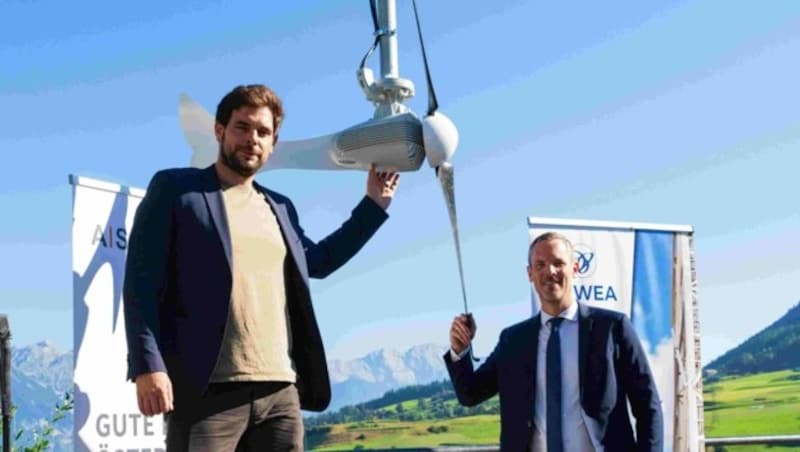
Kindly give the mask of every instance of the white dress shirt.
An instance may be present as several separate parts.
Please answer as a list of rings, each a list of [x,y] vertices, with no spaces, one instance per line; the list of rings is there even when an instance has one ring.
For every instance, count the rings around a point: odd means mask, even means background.
[[[580,403],[579,354],[579,337],[578,304],[574,301],[569,308],[559,314],[559,317],[564,318],[558,330],[561,346],[562,406],[562,432],[565,452],[604,451],[600,438],[599,426],[595,420],[586,415]],[[536,452],[547,450],[546,419],[546,377],[547,345],[551,332],[551,324],[547,322],[553,317],[540,310],[541,325],[538,339],[537,356],[536,395],[534,411],[535,426],[531,451]]]

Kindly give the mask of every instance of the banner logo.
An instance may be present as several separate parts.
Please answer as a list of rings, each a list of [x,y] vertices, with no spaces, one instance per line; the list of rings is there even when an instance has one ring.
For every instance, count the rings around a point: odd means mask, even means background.
[[[110,225],[105,229],[100,225],[96,225],[91,244],[92,246],[99,245],[105,248],[113,248],[124,251],[127,247],[127,239],[128,231],[123,227],[114,227]]]
[[[596,270],[595,253],[593,249],[583,244],[575,244],[574,249],[575,258],[578,265],[578,278],[588,278],[592,276]]]
[[[612,285],[594,284],[575,284],[573,288],[577,301],[589,301],[596,302],[619,301],[615,289]],[[575,258],[578,265],[577,277],[580,279],[587,279],[592,277],[595,273],[597,269],[597,265],[596,254],[594,249],[584,244],[578,244],[574,245]]]

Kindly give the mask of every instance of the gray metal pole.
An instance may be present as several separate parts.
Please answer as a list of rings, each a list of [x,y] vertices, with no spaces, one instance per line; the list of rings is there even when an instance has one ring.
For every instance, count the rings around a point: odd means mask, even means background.
[[[396,4],[395,0],[378,0],[376,6],[379,27],[384,31],[389,32],[381,36],[380,41],[380,58],[381,74],[382,78],[399,78],[398,53],[398,43],[396,31],[397,27]]]
[[[398,50],[396,0],[376,0],[376,13],[378,25],[380,55],[381,77],[370,88],[371,92],[367,98],[376,103],[375,118],[382,118],[407,112],[408,108],[402,102],[414,96],[414,86],[412,81],[400,77],[399,73]]]
[[[10,353],[9,340],[11,335],[8,320],[6,315],[0,315],[0,403],[2,411],[3,443],[3,452],[11,452],[11,447],[10,443],[11,429],[10,423],[11,417],[11,402],[10,367],[11,358]]]

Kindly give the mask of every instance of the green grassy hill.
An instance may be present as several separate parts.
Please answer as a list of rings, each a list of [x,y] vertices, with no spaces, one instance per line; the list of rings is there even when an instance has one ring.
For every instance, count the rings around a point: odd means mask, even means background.
[[[706,370],[712,369],[719,375],[741,375],[789,369],[800,368],[800,302],[779,319],[738,346],[732,349],[705,366]]]
[[[308,432],[306,436],[307,446],[309,450],[332,451],[352,450],[356,448],[373,449],[388,449],[394,447],[430,447],[454,445],[493,445],[498,443],[499,433],[499,415],[478,415],[451,419],[408,422],[390,420],[368,421],[345,424],[339,424],[318,428]]]
[[[359,405],[344,407],[336,412],[305,419],[306,447],[311,450],[352,450],[357,447],[367,449],[399,447],[431,447],[449,445],[490,445],[499,443],[499,399],[495,397],[475,407],[468,408],[459,406],[449,380],[423,385],[411,386],[388,392],[382,397]]]
[[[466,408],[458,404],[451,384],[448,380],[422,385],[414,385],[390,391],[380,398],[352,406],[346,406],[333,413],[328,413],[307,418],[304,421],[307,431],[335,424],[348,424],[366,421],[401,421],[410,422],[445,419],[484,414],[499,414],[499,403],[496,397],[485,402],[475,407]]]

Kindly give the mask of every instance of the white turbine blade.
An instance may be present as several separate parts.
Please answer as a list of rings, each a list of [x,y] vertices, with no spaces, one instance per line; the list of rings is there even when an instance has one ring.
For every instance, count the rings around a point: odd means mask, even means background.
[[[290,141],[279,141],[276,146],[266,165],[260,170],[280,169],[282,168],[328,170],[336,170],[347,169],[335,164],[331,157],[331,153],[334,151],[336,134],[323,136],[309,139]]]
[[[218,152],[218,145],[214,132],[214,119],[205,109],[186,94],[182,93],[179,99],[179,118],[184,136],[192,150],[191,165],[200,168],[204,168],[212,164],[216,160]]]
[[[454,187],[454,170],[452,164],[448,162],[443,162],[436,170],[436,176],[442,188],[447,206],[451,224],[456,252],[464,306],[464,312],[469,313],[467,302],[465,283],[457,221]]]

